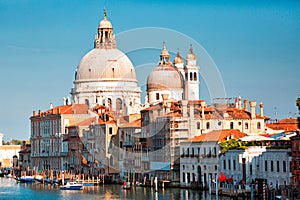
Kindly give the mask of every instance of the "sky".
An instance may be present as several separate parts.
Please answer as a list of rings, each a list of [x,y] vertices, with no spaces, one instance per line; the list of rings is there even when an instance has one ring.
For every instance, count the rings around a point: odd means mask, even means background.
[[[99,23],[103,17],[103,9],[107,9],[107,16],[113,25],[118,47],[126,48],[126,44],[135,43],[134,39],[125,40],[132,29],[138,42],[145,41],[156,43],[150,50],[145,47],[143,50],[126,52],[136,68],[139,84],[145,90],[144,84],[148,73],[157,65],[162,44],[165,40],[173,58],[178,43],[180,52],[184,58],[191,44],[196,48],[202,49],[197,56],[201,76],[200,91],[200,98],[210,101],[212,97],[209,89],[212,82],[221,79],[227,97],[235,97],[240,96],[244,99],[253,100],[264,103],[264,113],[272,118],[296,117],[298,113],[295,101],[300,94],[300,1],[274,0],[270,1],[262,0],[242,1],[228,0],[221,1],[197,0],[183,1],[170,0],[158,1],[123,0],[117,1],[85,0],[0,0],[0,23],[1,27],[0,36],[0,133],[4,134],[4,141],[12,139],[28,140],[30,136],[30,117],[34,110],[48,110],[51,102],[54,106],[63,105],[63,97],[68,96],[73,85],[75,71],[82,57],[93,48],[94,37]],[[166,30],[161,38],[156,38],[154,42],[146,27],[153,27]],[[185,39],[169,37],[168,32],[184,34]],[[209,57],[215,69],[208,67],[205,57]],[[121,39],[124,32],[126,37],[119,41],[118,34]],[[143,30],[140,35],[136,30]],[[187,43],[184,47],[179,43]],[[206,77],[210,73],[209,82]]]

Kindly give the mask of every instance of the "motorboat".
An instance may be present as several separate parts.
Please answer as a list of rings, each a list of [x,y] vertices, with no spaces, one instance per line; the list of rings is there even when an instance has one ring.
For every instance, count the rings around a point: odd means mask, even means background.
[[[35,180],[34,176],[20,176],[22,177],[18,177],[16,178],[17,182],[35,182]]]
[[[60,186],[60,190],[81,190],[83,186],[83,185],[82,183],[72,182],[67,182],[66,185],[64,185]]]

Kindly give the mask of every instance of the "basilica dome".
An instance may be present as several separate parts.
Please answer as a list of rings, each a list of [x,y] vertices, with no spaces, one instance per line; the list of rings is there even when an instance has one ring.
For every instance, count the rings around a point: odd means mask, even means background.
[[[160,65],[154,69],[150,74],[148,77],[147,84],[147,89],[148,91],[155,90],[174,90],[183,89],[183,79],[179,71],[172,66],[170,65]]]
[[[81,60],[78,66],[75,79],[76,81],[84,79],[97,79],[101,80],[106,79],[118,79],[116,80],[125,79],[131,79],[136,82],[136,77],[135,70],[132,63],[126,55],[117,49],[105,49],[95,48],[86,54]]]
[[[149,91],[170,90],[179,90],[183,89],[183,79],[180,72],[174,67],[173,67],[171,62],[170,61],[170,56],[166,48],[166,44],[164,42],[163,47],[163,49],[160,55],[160,61],[158,66],[152,71],[148,77],[147,84],[147,90]]]

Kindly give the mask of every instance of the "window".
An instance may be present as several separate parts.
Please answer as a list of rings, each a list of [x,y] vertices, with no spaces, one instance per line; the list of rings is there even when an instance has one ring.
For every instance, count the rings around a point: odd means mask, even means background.
[[[225,171],[226,169],[226,160],[223,160],[223,167]]]
[[[230,122],[230,129],[234,129],[234,123],[232,122]]]
[[[197,122],[197,129],[200,129],[200,122]]]
[[[188,73],[186,71],[185,76],[185,80],[188,80]]]
[[[159,93],[156,93],[156,100],[159,100]]]
[[[268,169],[268,163],[266,159],[265,164],[265,171],[269,170]]]
[[[185,170],[185,165],[182,165],[182,169]]]
[[[280,170],[280,164],[278,160],[277,162],[277,172],[281,171]]]
[[[112,127],[109,127],[109,133],[111,136],[112,132]]]
[[[231,170],[231,160],[228,160],[228,169]]]
[[[249,168],[250,174],[251,176],[253,172],[252,169],[252,165],[250,163]]]
[[[233,170],[236,170],[236,160],[233,160]]]
[[[117,98],[116,101],[116,111],[119,112],[122,110],[122,100],[119,98]]]
[[[182,179],[184,183],[185,181],[185,173],[183,171],[182,175],[183,179]]]
[[[194,72],[194,81],[197,81],[197,74],[198,73]]]
[[[249,126],[247,122],[245,124],[245,129],[249,129]]]
[[[206,125],[206,129],[210,129],[210,122],[207,122]]]
[[[283,172],[286,172],[286,163],[287,162],[283,161]]]
[[[194,80],[193,79],[193,74],[194,73],[190,72],[190,81]]]
[[[257,124],[257,129],[261,129],[261,123],[259,121]]]
[[[271,171],[272,173],[274,169],[273,166],[273,161],[271,161]]]
[[[217,172],[218,167],[217,169],[217,165],[215,165],[215,169]]]

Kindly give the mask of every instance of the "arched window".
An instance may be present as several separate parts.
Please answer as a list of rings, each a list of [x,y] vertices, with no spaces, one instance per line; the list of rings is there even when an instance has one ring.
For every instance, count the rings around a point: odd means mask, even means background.
[[[249,129],[249,126],[247,122],[245,124],[245,129]]]
[[[109,97],[108,99],[108,105],[109,109],[112,109],[112,101]]]
[[[210,122],[207,122],[206,125],[206,129],[210,129]]]
[[[261,123],[259,121],[257,124],[257,129],[261,129]]]
[[[85,103],[88,107],[89,105],[89,100],[87,99],[85,99]]]
[[[190,81],[194,80],[193,79],[193,74],[194,73],[190,72]]]
[[[188,80],[188,73],[186,71],[185,76],[185,80]]]
[[[194,72],[194,81],[197,81],[197,74],[198,73]]]
[[[197,122],[197,129],[200,129],[200,122]]]
[[[117,98],[116,101],[116,112],[119,113],[121,112],[122,108],[122,100],[119,98]]]
[[[230,129],[234,129],[234,123],[232,122],[230,122]]]

